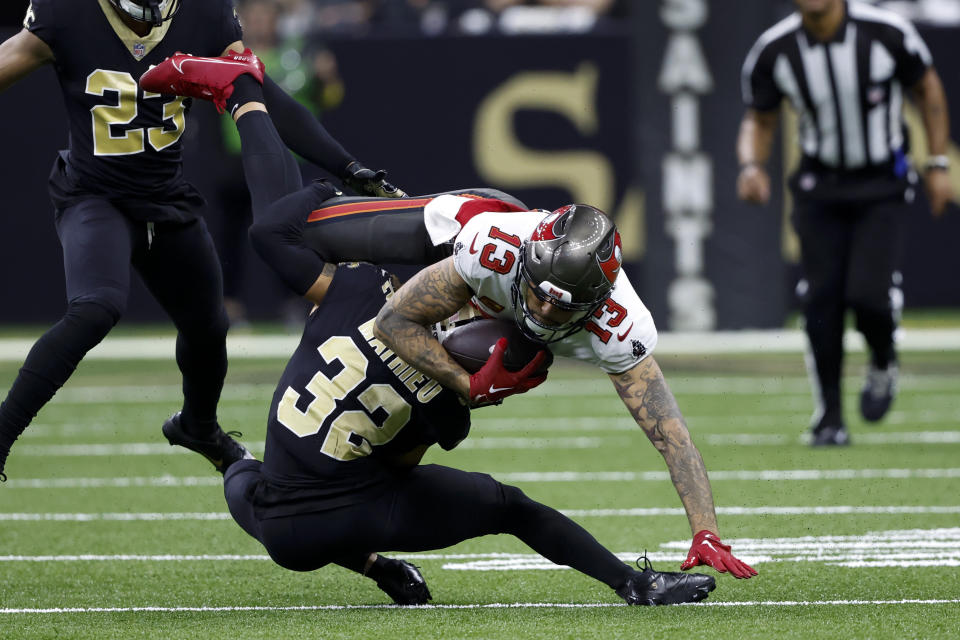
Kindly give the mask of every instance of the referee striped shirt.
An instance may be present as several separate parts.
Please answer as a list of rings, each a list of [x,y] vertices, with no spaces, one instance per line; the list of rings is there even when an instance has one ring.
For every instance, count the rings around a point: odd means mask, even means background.
[[[760,111],[776,110],[785,96],[799,114],[799,138],[805,158],[828,169],[853,170],[888,167],[905,152],[905,129],[902,117],[903,92],[917,83],[932,64],[930,52],[912,24],[895,14],[855,0],[846,3],[844,22],[830,41],[817,41],[804,27],[799,13],[792,14],[763,33],[748,53],[742,72],[742,94],[747,107]]]

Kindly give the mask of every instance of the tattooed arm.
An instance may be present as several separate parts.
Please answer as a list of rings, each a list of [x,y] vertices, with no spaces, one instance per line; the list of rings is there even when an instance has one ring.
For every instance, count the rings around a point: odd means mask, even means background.
[[[378,314],[373,333],[406,362],[444,386],[457,392],[465,399],[470,396],[470,375],[448,355],[428,327],[432,324],[450,317],[468,302],[472,295],[470,288],[457,272],[451,257],[428,267],[418,273],[394,293]]]
[[[718,529],[711,487],[701,455],[693,443],[682,415],[657,363],[652,356],[646,358],[633,368],[623,373],[609,375],[619,395],[635,420],[665,459],[671,478],[684,506],[692,531],[708,530],[718,535]]]

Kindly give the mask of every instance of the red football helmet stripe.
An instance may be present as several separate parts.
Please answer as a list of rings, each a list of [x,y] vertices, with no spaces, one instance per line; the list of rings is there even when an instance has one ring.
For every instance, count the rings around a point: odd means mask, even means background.
[[[541,221],[531,236],[531,241],[537,241],[552,240],[559,237],[554,229],[556,222],[567,212],[574,206],[572,205],[567,205],[554,211]]]
[[[605,276],[610,283],[614,283],[619,272],[622,262],[622,249],[620,236],[619,232],[615,232],[614,247],[609,257],[604,261],[598,261]]]

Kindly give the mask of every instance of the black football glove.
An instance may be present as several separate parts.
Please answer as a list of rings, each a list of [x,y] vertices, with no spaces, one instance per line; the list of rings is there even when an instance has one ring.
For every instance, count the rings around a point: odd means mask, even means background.
[[[406,192],[385,180],[387,174],[385,170],[374,171],[365,167],[358,162],[354,161],[347,166],[345,174],[342,178],[345,185],[360,195],[388,198],[402,198],[407,196]]]

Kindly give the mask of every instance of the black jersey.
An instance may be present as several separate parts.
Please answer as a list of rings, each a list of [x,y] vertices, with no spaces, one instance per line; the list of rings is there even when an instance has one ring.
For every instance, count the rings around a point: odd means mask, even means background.
[[[371,264],[340,265],[321,306],[310,315],[301,340],[279,381],[270,410],[263,468],[264,482],[258,487],[255,501],[264,518],[338,507],[367,500],[383,491],[396,473],[390,460],[421,445],[440,444],[445,450],[455,447],[469,432],[469,411],[453,393],[409,366],[372,335],[375,316],[393,290],[390,275]]]
[[[60,207],[88,195],[140,201],[122,208],[131,217],[149,220],[179,219],[188,216],[156,205],[196,195],[185,189],[182,179],[182,139],[185,123],[185,99],[142,92],[136,82],[145,71],[179,50],[201,56],[218,56],[232,43],[242,39],[241,29],[231,0],[186,0],[173,18],[141,38],[123,24],[108,0],[33,0],[23,25],[53,49],[54,63],[70,123],[69,149],[54,172],[51,188],[55,203]]]

